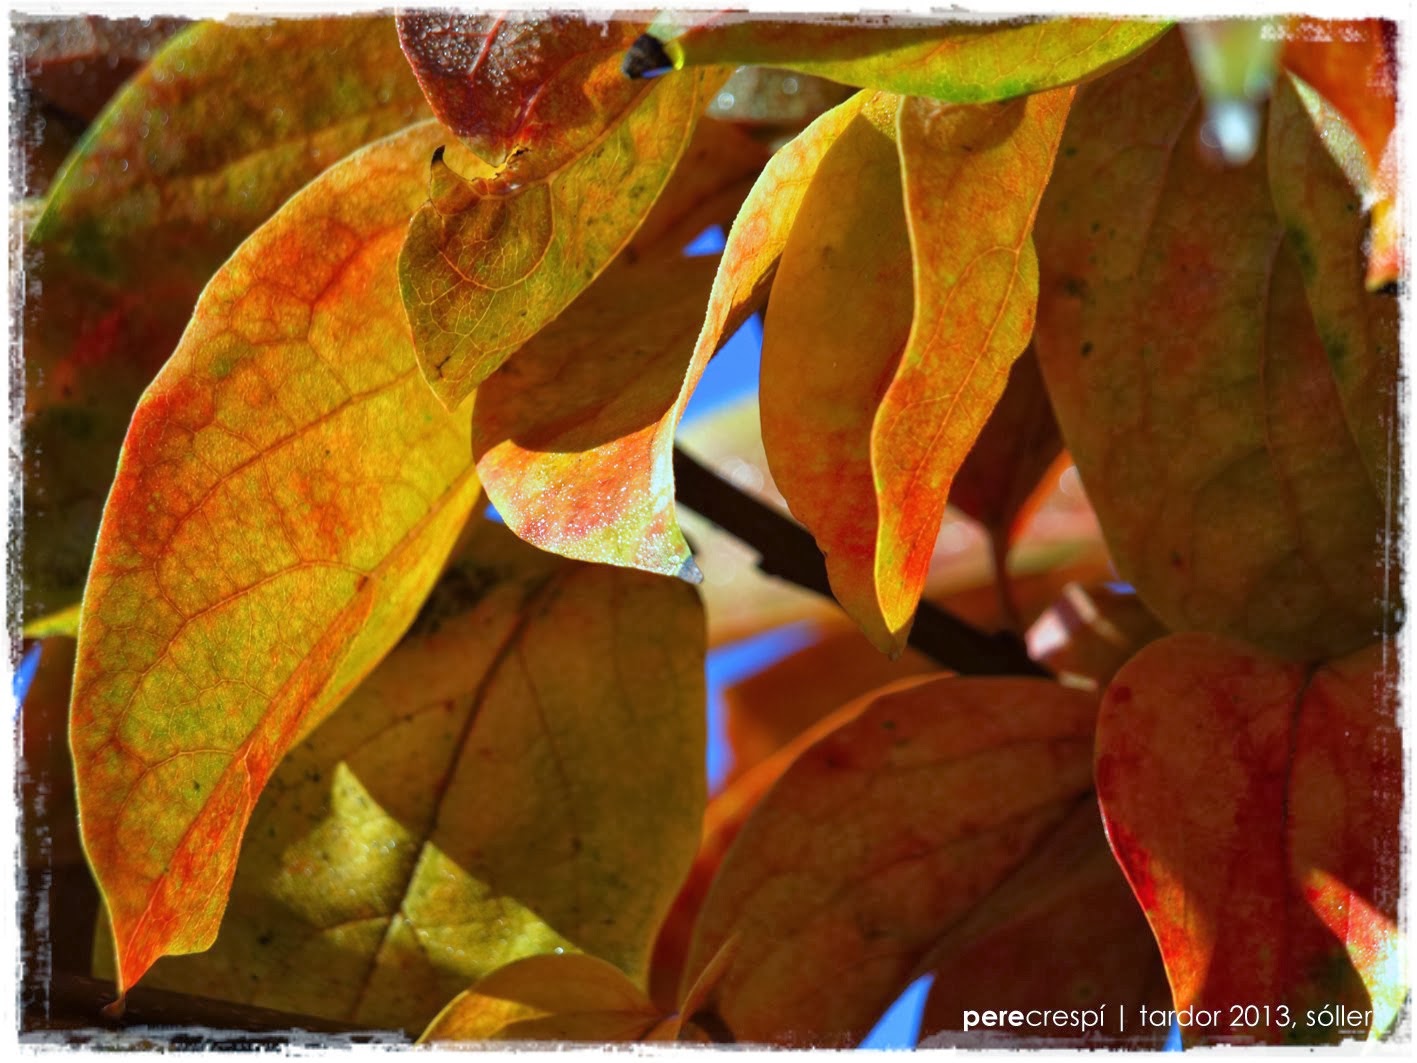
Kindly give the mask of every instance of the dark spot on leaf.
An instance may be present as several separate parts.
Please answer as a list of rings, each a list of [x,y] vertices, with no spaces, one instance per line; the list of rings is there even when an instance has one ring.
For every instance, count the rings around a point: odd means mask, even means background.
[[[1130,702],[1132,696],[1132,692],[1129,686],[1123,685],[1113,685],[1109,691],[1110,695],[1115,702],[1124,704]]]
[[[1081,347],[1081,353],[1082,357],[1087,357],[1093,350],[1093,345],[1091,341],[1084,341]]]
[[[1079,299],[1084,298],[1087,292],[1087,284],[1083,279],[1076,277],[1068,276],[1061,279],[1061,288],[1066,295]]]
[[[1175,568],[1180,569],[1184,567],[1184,560],[1181,554],[1177,551],[1173,550],[1170,555],[1170,564]]]
[[[650,34],[644,34],[637,39],[626,52],[622,61],[622,71],[628,78],[635,79],[654,77],[672,70],[673,65],[661,42]]]
[[[261,934],[257,939],[257,944],[261,946],[267,946],[273,942],[273,934],[268,931]]]

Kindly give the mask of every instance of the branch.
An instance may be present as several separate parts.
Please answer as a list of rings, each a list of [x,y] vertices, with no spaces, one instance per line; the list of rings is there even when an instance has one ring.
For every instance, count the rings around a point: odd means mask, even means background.
[[[769,506],[738,490],[677,447],[674,454],[674,467],[679,501],[755,549],[759,555],[758,567],[766,573],[827,597],[833,597],[823,557],[810,533]],[[1009,675],[1051,677],[1049,671],[1030,658],[1020,637],[1009,631],[987,634],[929,602],[921,600],[907,643],[944,667],[965,675]]]

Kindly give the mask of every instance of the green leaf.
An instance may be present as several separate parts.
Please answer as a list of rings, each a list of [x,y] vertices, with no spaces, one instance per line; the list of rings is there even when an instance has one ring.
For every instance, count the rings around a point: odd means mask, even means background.
[[[387,651],[411,621],[478,496],[467,422],[443,411],[419,376],[394,272],[407,218],[422,196],[427,154],[442,134],[429,122],[372,146],[322,174],[245,243],[209,283],[180,345],[137,406],[104,516],[82,613],[71,727],[84,844],[113,920],[121,992],[163,954],[204,950],[216,935],[244,827],[262,787],[284,752],[334,708]]]
[[[1165,22],[1068,18],[988,23],[813,16],[804,20],[764,19],[733,11],[703,20],[680,14],[662,15],[649,32],[662,43],[663,55],[676,68],[750,64],[784,67],[851,85],[956,103],[987,103],[1063,86],[1102,74],[1127,60],[1166,30]]]

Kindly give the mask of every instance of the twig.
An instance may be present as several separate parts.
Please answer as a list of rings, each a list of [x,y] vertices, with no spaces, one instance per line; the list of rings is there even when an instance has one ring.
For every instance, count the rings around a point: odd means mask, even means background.
[[[823,557],[810,533],[765,504],[738,490],[680,449],[675,448],[674,467],[679,501],[752,547],[759,555],[758,566],[763,572],[828,597],[832,597]],[[1009,675],[1051,677],[1049,671],[1030,658],[1021,639],[1014,632],[985,633],[933,604],[921,600],[907,643],[948,669],[967,675]]]

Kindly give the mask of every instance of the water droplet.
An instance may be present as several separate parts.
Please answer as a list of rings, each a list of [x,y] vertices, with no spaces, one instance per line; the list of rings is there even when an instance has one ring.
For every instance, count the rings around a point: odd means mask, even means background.
[[[715,104],[719,109],[726,110],[730,109],[734,106],[735,98],[733,94],[725,91],[720,93],[715,100]]]

